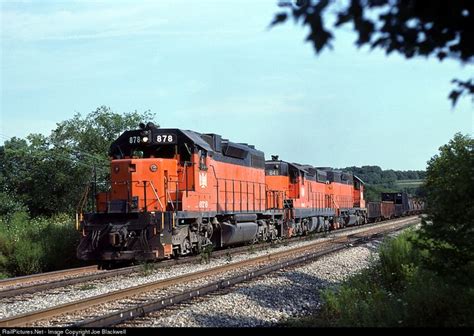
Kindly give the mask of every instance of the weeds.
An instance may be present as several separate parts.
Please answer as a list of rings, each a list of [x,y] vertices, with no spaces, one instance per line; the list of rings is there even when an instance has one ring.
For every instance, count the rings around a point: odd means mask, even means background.
[[[232,256],[230,252],[226,252],[225,257],[226,262],[231,262],[232,260]]]
[[[151,275],[154,271],[154,265],[148,262],[145,262],[141,264],[141,268],[140,273],[142,276],[147,276]]]
[[[208,245],[203,246],[200,252],[201,262],[202,263],[208,264],[210,261],[211,255],[213,250],[213,246],[212,244],[208,244]]]
[[[79,288],[79,290],[83,291],[95,289],[96,287],[95,285],[91,284],[83,284],[85,285],[81,285]]]
[[[248,249],[247,252],[250,254],[255,254],[256,252],[255,245],[251,244]]]
[[[276,240],[271,240],[270,243],[270,248],[278,248],[280,246],[280,242],[279,241],[275,239]]]

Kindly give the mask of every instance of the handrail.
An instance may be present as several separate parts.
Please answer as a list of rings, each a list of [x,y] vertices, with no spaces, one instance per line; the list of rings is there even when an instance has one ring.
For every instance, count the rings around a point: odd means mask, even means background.
[[[152,190],[157,200],[160,205],[162,210],[165,211],[165,208],[164,208],[162,203],[157,193],[154,185],[152,180],[149,181],[152,188]]]
[[[86,201],[87,203],[87,200],[90,188],[90,184],[88,183],[87,185],[76,209],[76,230],[79,231],[80,224],[80,220],[81,222],[83,218],[83,212],[82,214]]]
[[[160,206],[162,211],[166,210],[157,192],[152,180],[124,180],[120,181],[109,181],[107,184],[111,186],[114,185],[127,185],[127,202],[130,203],[131,195],[131,191],[130,187],[132,183],[137,183],[139,188],[142,183],[143,185],[144,189],[143,198],[144,196],[145,206],[142,208],[147,209],[146,203],[147,201],[146,190],[148,186],[147,183],[149,183],[153,193],[156,200]],[[87,185],[86,189],[81,199],[77,208],[77,214],[76,218],[80,218],[82,210],[87,199],[87,196],[90,190],[90,185]]]
[[[217,177],[215,169],[213,165],[211,163],[210,166],[212,168],[214,176],[217,186],[217,191],[216,189],[217,194],[216,205],[216,211],[219,212],[219,179]]]
[[[170,203],[174,212],[175,208],[175,207],[172,200],[171,195],[168,188],[166,188],[167,198],[167,203]],[[178,194],[176,194],[176,198],[178,198]]]

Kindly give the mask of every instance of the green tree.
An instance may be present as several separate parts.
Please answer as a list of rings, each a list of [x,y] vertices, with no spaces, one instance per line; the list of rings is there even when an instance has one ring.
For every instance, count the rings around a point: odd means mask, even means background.
[[[397,176],[394,170],[389,169],[391,170],[386,170],[382,171],[381,177],[382,183],[388,184],[389,185],[393,185],[393,183],[397,180]]]
[[[427,261],[429,265],[442,273],[449,274],[456,276],[470,275],[466,278],[472,280],[474,265],[474,251],[473,247],[474,231],[474,140],[467,135],[457,133],[449,143],[439,148],[439,153],[430,159],[428,163],[425,189],[427,204],[427,218],[423,221],[420,234],[421,238],[419,244],[424,248],[430,251]]]
[[[474,2],[470,0],[454,0],[450,1],[434,0],[428,2],[420,0],[352,0],[343,2],[332,0],[301,0],[293,1],[279,1],[279,6],[289,8],[289,11],[281,12],[276,15],[271,26],[286,21],[289,16],[293,16],[296,22],[301,22],[309,27],[310,31],[306,39],[313,44],[315,51],[319,53],[326,48],[331,47],[331,42],[334,38],[333,30],[351,23],[358,36],[355,44],[359,47],[366,45],[384,50],[388,54],[394,51],[409,59],[415,56],[436,57],[441,61],[447,58],[453,59],[463,64],[472,62],[474,57],[474,31],[472,23],[474,19]],[[453,79],[456,88],[451,91],[449,96],[454,106],[461,95],[471,95],[474,102],[474,78],[466,80]],[[325,12],[335,13],[337,19],[331,29],[324,23],[328,18]]]
[[[149,121],[155,118],[155,114],[148,111],[141,113],[136,112],[121,114],[116,113],[106,106],[101,106],[83,118],[78,112],[71,119],[58,123],[56,129],[53,130],[50,139],[53,146],[60,148],[66,148],[71,151],[79,158],[86,160],[86,157],[95,157],[98,159],[106,158],[110,144],[125,130],[137,128],[139,123]]]

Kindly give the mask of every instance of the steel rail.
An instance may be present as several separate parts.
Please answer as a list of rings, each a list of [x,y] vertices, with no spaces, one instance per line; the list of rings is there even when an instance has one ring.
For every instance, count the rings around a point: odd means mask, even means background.
[[[418,219],[405,219],[392,224],[385,223],[381,226],[373,227],[363,231],[345,236],[334,238],[324,241],[314,242],[311,244],[257,257],[240,261],[195,272],[136,286],[72,302],[57,306],[6,318],[0,320],[0,327],[6,327],[23,326],[29,323],[54,316],[87,308],[104,303],[121,299],[135,295],[160,289],[170,286],[188,282],[205,277],[221,273],[229,270],[241,268],[250,265],[263,262],[267,262],[306,250],[317,247],[321,248],[330,245],[339,243],[343,244],[351,237],[358,239],[357,235],[366,235],[372,231],[376,231],[391,225],[394,226],[405,226],[418,222]]]
[[[35,274],[17,277],[2,279],[0,281],[0,288],[9,286],[18,285],[23,283],[27,283],[35,281],[45,280],[49,279],[68,275],[72,275],[90,272],[97,271],[97,264],[92,266],[88,266],[82,267],[63,270]]]

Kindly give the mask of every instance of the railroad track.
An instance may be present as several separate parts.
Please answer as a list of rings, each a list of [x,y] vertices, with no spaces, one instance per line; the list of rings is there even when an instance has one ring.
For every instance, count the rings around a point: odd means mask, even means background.
[[[300,247],[287,249],[283,251],[207,269],[200,271],[116,291],[50,308],[14,316],[0,320],[0,326],[21,326],[30,325],[34,322],[43,319],[49,319],[54,316],[71,313],[79,310],[83,311],[92,307],[110,302],[132,297],[181,284],[188,284],[194,281],[208,277],[217,276],[233,271],[238,273],[229,276],[225,280],[211,281],[209,284],[163,297],[153,300],[138,299],[139,303],[132,303],[133,307],[121,310],[117,313],[96,317],[77,323],[70,323],[75,326],[107,326],[119,323],[138,315],[157,310],[189,299],[198,296],[268,273],[281,268],[301,263],[319,256],[345,248],[349,244],[358,244],[369,237],[400,229],[420,221],[412,217],[370,226],[358,227],[362,232],[343,235],[340,229],[337,233],[342,236],[328,240],[316,242]],[[242,269],[251,268],[251,269],[242,273]],[[84,319],[79,316],[78,320]]]
[[[98,267],[96,265],[82,267],[42,273],[30,275],[11,278],[3,279],[0,280],[0,297],[2,297],[2,293],[6,292],[12,289],[11,287],[39,282],[44,281],[54,281],[55,279],[62,278],[69,276],[74,276],[87,273],[98,272]]]
[[[0,280],[0,298],[6,298],[48,290],[109,278],[117,276],[129,275],[143,270],[143,265],[138,265],[109,270],[99,270],[97,265],[63,270]],[[284,241],[284,243],[289,244],[300,241],[310,240],[323,237],[329,234],[338,234],[362,228],[368,228],[380,225],[380,222],[358,226],[349,227],[335,231],[316,233],[308,236],[296,237]],[[198,256],[191,256],[179,259],[164,260],[149,266],[155,269],[164,268],[176,265],[200,262],[202,257]],[[239,253],[248,252],[249,245],[222,250],[212,251],[212,257],[222,257],[228,255],[234,255]],[[264,249],[274,245],[271,243],[262,243],[254,246],[260,249]],[[390,224],[390,221],[385,222]]]
[[[87,267],[44,273],[2,280],[4,284],[0,282],[0,298],[7,298],[25,294],[36,293],[40,291],[49,290],[87,282],[109,278],[117,276],[128,275],[139,272],[143,269],[143,265],[138,265],[109,270],[98,270],[97,265]],[[164,260],[150,266],[154,269],[164,268],[176,265],[189,263],[200,262],[201,256],[191,256],[186,258],[178,259]],[[225,255],[246,252],[250,246],[241,246],[239,247],[216,251],[212,253],[212,257],[221,257]],[[293,242],[307,239],[307,237],[296,237],[288,242]],[[265,248],[271,245],[270,243],[264,243],[258,248]],[[65,278],[71,275],[78,275],[72,278]],[[95,274],[83,274],[91,272]],[[23,285],[18,287],[13,286]]]

